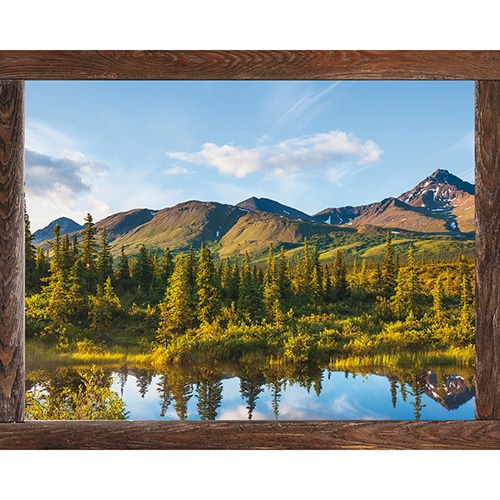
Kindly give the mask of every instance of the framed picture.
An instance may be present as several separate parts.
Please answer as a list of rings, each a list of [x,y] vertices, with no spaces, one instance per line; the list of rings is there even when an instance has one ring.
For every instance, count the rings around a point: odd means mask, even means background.
[[[500,284],[497,267],[499,257],[495,254],[498,221],[497,208],[498,157],[496,153],[498,138],[497,110],[500,106],[500,53],[485,51],[167,51],[136,52],[13,51],[0,53],[1,106],[5,117],[0,126],[7,131],[4,135],[3,177],[14,181],[3,183],[5,203],[0,209],[4,214],[5,230],[11,237],[2,240],[10,274],[0,286],[8,287],[3,293],[11,299],[6,316],[12,330],[5,335],[0,386],[8,397],[0,398],[0,418],[6,422],[23,422],[21,431],[13,424],[0,427],[0,448],[89,448],[238,449],[269,448],[274,449],[425,448],[458,449],[497,448],[498,416],[498,333],[495,328]],[[290,421],[217,421],[203,422],[127,421],[121,422],[99,421],[24,421],[24,366],[23,361],[24,312],[23,263],[24,206],[23,170],[24,140],[24,80],[72,80],[311,80],[475,80],[476,220],[475,266],[476,276],[476,360],[475,366],[476,419],[464,421]],[[172,156],[184,161],[187,157],[178,152]]]

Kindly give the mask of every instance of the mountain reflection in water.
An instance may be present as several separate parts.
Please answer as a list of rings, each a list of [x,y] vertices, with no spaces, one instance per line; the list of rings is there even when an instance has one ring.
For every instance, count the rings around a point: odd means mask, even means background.
[[[474,376],[470,369],[439,368],[414,371],[410,369],[373,370],[365,373],[331,371],[317,366],[287,366],[280,363],[255,363],[249,362],[236,365],[204,366],[169,366],[161,373],[126,365],[104,368],[106,375],[112,382],[111,388],[124,400],[129,420],[186,420],[369,420],[373,419],[404,420],[474,420]],[[44,388],[56,380],[59,387],[66,381],[74,385],[77,370],[65,368],[55,368],[50,370],[38,370],[35,377],[28,377],[27,390],[35,385]]]

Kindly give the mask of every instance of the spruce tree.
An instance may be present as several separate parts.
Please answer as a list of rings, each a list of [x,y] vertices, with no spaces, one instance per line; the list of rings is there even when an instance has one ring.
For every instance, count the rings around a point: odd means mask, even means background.
[[[442,321],[445,315],[444,298],[444,288],[443,279],[442,275],[439,275],[435,282],[432,292],[433,300],[432,312],[435,320],[438,324]]]
[[[154,270],[153,256],[143,243],[139,248],[139,254],[138,254],[135,262],[133,276],[135,284],[141,291],[146,301],[149,297],[153,280]]]
[[[250,260],[248,252],[247,252],[241,267],[240,278],[240,284],[238,306],[238,313],[243,320],[249,323],[253,323],[262,320],[264,313],[264,309],[262,293],[257,276],[252,271],[250,264]]]
[[[386,297],[390,297],[394,292],[396,284],[396,268],[394,260],[394,254],[392,246],[392,239],[390,230],[386,235],[385,254],[383,270],[383,289]]]
[[[337,249],[333,266],[333,292],[335,300],[339,301],[345,299],[348,293],[348,282],[347,282],[345,265],[343,264],[341,251]]]
[[[122,246],[120,255],[117,260],[116,275],[116,285],[119,290],[124,291],[129,289],[131,284],[131,279],[129,265],[129,260],[125,252],[124,246]]]
[[[220,294],[220,285],[218,281],[215,267],[211,255],[210,250],[203,244],[200,250],[200,255],[197,268],[196,286],[197,300],[197,313],[199,321],[203,324],[209,324],[214,322],[220,314],[221,305]]]
[[[284,308],[288,308],[292,295],[292,289],[290,273],[289,264],[286,258],[285,253],[283,245],[280,249],[278,261],[277,278],[282,304]]]
[[[276,323],[281,317],[282,310],[281,301],[282,298],[278,280],[279,279],[278,268],[274,253],[273,245],[271,245],[268,252],[267,268],[265,273],[263,295],[265,311],[266,311],[266,319],[272,323]]]
[[[48,254],[44,252],[43,248],[38,247],[36,253],[36,269],[37,283],[37,287],[36,291],[40,291],[41,286],[42,282],[46,281],[49,273],[50,265]]]
[[[96,267],[97,246],[96,237],[96,231],[91,214],[87,214],[84,224],[85,227],[82,231],[83,240],[81,250],[81,256],[84,286],[87,293],[94,293],[97,280]]]
[[[108,239],[106,227],[103,227],[100,238],[99,247],[97,253],[96,262],[97,284],[104,285],[109,277],[113,276],[113,258],[111,253],[111,249],[109,244]]]
[[[61,245],[60,224],[55,224],[53,232],[53,239],[50,241],[52,254],[50,262],[50,273],[54,274],[62,270],[61,255]]]
[[[180,253],[175,260],[175,268],[170,280],[164,299],[160,304],[160,324],[158,330],[158,337],[160,341],[165,344],[173,335],[183,334],[190,328],[194,326],[195,318],[195,303],[193,289],[189,282],[190,276],[189,261],[184,253]]]
[[[161,274],[164,285],[166,286],[173,272],[174,268],[174,262],[169,246],[164,250],[161,262]]]
[[[29,217],[25,209],[24,219],[25,223],[25,288],[27,293],[38,291],[40,284],[37,269],[36,249],[33,244],[34,238],[31,232]]]
[[[119,299],[113,289],[110,276],[109,275],[104,284],[105,285],[98,284],[96,294],[91,296],[90,297],[90,309],[89,311],[90,327],[94,330],[99,332],[101,338],[106,338],[108,329],[110,328],[118,313],[121,308],[121,304]]]
[[[410,315],[415,318],[420,312],[419,302],[420,300],[420,282],[416,270],[413,254],[413,249],[411,246],[408,251],[408,257],[407,266],[403,269],[399,269],[393,296],[391,298],[391,304],[394,312],[398,319],[405,319]]]

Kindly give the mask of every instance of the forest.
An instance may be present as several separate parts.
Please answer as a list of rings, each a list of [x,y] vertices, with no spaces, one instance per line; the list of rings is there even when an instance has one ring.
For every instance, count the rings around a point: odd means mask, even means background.
[[[89,213],[79,237],[61,236],[59,226],[55,227],[50,252],[33,246],[28,215],[26,219],[26,322],[27,352],[36,348],[70,359],[108,359],[112,356],[138,356],[157,366],[175,362],[205,361],[210,358],[236,360],[250,354],[258,354],[296,364],[317,360],[334,367],[365,364],[377,356],[386,363],[405,363],[415,355],[432,357],[433,362],[474,362],[474,287],[473,264],[460,254],[454,258],[425,260],[414,256],[414,245],[409,241],[404,255],[395,255],[391,231],[386,234],[384,257],[379,260],[345,260],[339,250],[331,261],[323,260],[316,247],[305,240],[300,251],[290,259],[283,249],[270,246],[265,263],[254,263],[248,254],[218,260],[206,245],[173,255],[169,248],[153,251],[142,244],[137,255],[127,256],[123,247],[118,257],[113,257],[105,228],[98,237],[92,217]]]

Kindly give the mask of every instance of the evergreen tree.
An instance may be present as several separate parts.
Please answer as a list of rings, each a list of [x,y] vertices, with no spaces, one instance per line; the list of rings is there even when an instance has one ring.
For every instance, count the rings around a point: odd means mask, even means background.
[[[463,326],[467,326],[471,325],[474,318],[474,310],[472,306],[472,289],[469,278],[467,272],[462,273],[462,281],[460,301],[460,320]]]
[[[68,276],[64,275],[61,268],[56,268],[51,270],[47,280],[47,285],[43,287],[41,293],[43,301],[46,303],[45,314],[49,322],[42,332],[42,336],[48,337],[55,343],[61,345],[67,345],[74,330],[74,324],[79,320],[83,305],[83,299],[80,286],[73,272]]]
[[[43,281],[46,281],[49,273],[50,265],[49,257],[48,256],[41,247],[38,247],[36,251],[36,267],[37,285],[37,289],[32,291],[40,291],[41,285]]]
[[[293,278],[292,280],[295,303],[299,309],[305,312],[314,301],[312,289],[313,282],[312,275],[313,277],[314,260],[311,256],[311,251],[307,239],[305,239],[302,254],[293,269]],[[315,281],[315,285],[317,285],[319,277],[317,273],[314,280]]]
[[[194,326],[195,314],[195,303],[193,295],[193,290],[189,283],[190,276],[189,261],[184,253],[180,253],[175,260],[175,268],[171,278],[164,298],[160,305],[160,324],[157,331],[160,342],[167,343],[169,338],[175,335],[184,333],[190,328]]]
[[[96,231],[91,214],[87,214],[84,223],[85,228],[82,231],[83,238],[81,250],[81,255],[84,287],[87,293],[94,293],[97,280],[96,265],[97,248],[96,235]]]
[[[153,257],[144,244],[141,244],[139,248],[139,252],[136,259],[133,271],[133,278],[136,286],[141,289],[146,301],[149,297],[154,274],[154,268]]]
[[[383,296],[385,291],[384,283],[385,283],[384,277],[381,265],[377,262],[372,278],[372,292],[377,296]]]
[[[50,242],[51,245],[52,255],[50,262],[50,273],[53,274],[60,272],[62,272],[61,253],[61,245],[60,224],[55,224],[53,232],[53,238]]]
[[[309,304],[314,310],[322,306],[324,302],[323,287],[323,276],[322,269],[319,262],[319,256],[316,247],[313,247],[311,253],[311,265],[310,280],[310,297]]]
[[[391,305],[394,313],[398,319],[404,320],[410,315],[415,318],[419,312],[419,307],[420,295],[419,290],[421,286],[416,271],[413,255],[413,250],[410,246],[408,253],[408,261],[405,269],[399,269],[393,296],[391,298]]]
[[[274,323],[279,322],[282,316],[281,293],[279,282],[279,277],[278,268],[274,253],[273,245],[271,244],[268,253],[268,258],[267,267],[264,280],[264,286],[263,293],[264,305],[266,313],[266,318],[269,322]]]
[[[113,258],[111,252],[111,248],[109,244],[108,239],[106,227],[103,227],[100,238],[99,247],[97,253],[96,262],[97,284],[104,285],[109,277],[113,276]]]
[[[348,294],[348,284],[346,276],[346,270],[344,265],[342,261],[342,255],[339,249],[336,252],[333,268],[333,294],[336,301],[342,300],[346,298]]]
[[[445,315],[444,296],[444,288],[443,279],[442,275],[439,275],[435,282],[435,284],[432,291],[433,301],[432,311],[435,321],[439,323],[443,320]]]
[[[129,264],[129,260],[125,252],[124,246],[122,246],[120,255],[117,260],[116,277],[116,285],[118,289],[122,291],[129,290],[132,282],[130,272]]]
[[[174,261],[171,253],[169,247],[164,250],[161,262],[161,275],[164,285],[167,286],[169,280],[173,272],[174,268]]]
[[[239,269],[237,261],[232,262],[228,256],[222,263],[220,272],[221,294],[221,298],[224,304],[229,306],[237,304],[238,300],[239,282],[240,278],[239,273]]]
[[[394,260],[394,254],[392,246],[392,239],[390,231],[388,231],[386,237],[385,252],[384,265],[382,270],[383,278],[383,289],[386,297],[390,297],[394,292],[396,284],[396,268]]]
[[[187,256],[187,262],[188,280],[188,284],[191,290],[195,291],[194,290],[196,286],[197,266],[197,260],[192,246],[190,246],[189,252]]]
[[[414,247],[410,246],[407,256],[407,265],[405,271],[407,283],[407,294],[408,312],[416,316],[419,312],[419,300],[421,285],[416,269],[413,252],[413,248]]]
[[[150,302],[157,303],[161,300],[165,292],[166,287],[168,284],[168,280],[166,281],[164,280],[161,266],[160,261],[159,251],[157,249],[152,259],[153,263],[153,276],[150,288]]]
[[[214,322],[220,314],[221,305],[220,294],[220,286],[218,282],[216,270],[212,260],[210,251],[206,246],[202,245],[197,269],[196,287],[197,297],[197,310],[198,318],[201,323],[209,324]]]
[[[285,251],[283,245],[280,249],[279,258],[278,257],[277,280],[282,304],[284,308],[288,308],[292,295],[292,288],[289,265],[285,255]]]
[[[37,269],[36,249],[33,244],[34,238],[31,232],[29,217],[25,209],[24,217],[25,227],[25,288],[27,293],[38,291],[40,284]]]
[[[94,330],[99,332],[103,339],[106,335],[106,330],[110,328],[121,307],[120,301],[113,289],[110,276],[107,277],[104,286],[98,283],[96,294],[89,297],[90,303],[89,318],[91,322],[90,327]]]
[[[263,299],[260,285],[256,274],[251,271],[250,260],[248,252],[247,252],[241,268],[240,279],[240,285],[238,305],[238,312],[241,318],[250,324],[262,320],[264,313]]]

